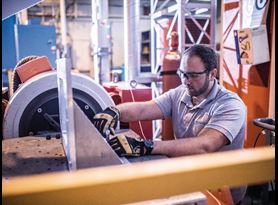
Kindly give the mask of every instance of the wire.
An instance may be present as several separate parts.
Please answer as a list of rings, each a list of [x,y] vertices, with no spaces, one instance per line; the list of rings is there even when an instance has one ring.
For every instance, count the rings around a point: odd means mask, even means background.
[[[263,133],[264,129],[262,129],[257,136],[254,144],[253,147],[256,147],[256,145],[260,135]]]
[[[260,136],[263,132],[265,129],[263,128],[259,133],[257,136],[253,147],[256,147],[256,145]],[[270,187],[271,187],[271,191],[274,191],[274,186],[273,185],[274,181],[269,181]],[[253,204],[253,197],[251,197],[251,204]]]
[[[218,205],[221,205],[221,203],[211,192],[207,190],[207,193],[216,201]]]
[[[140,119],[139,122],[138,120],[139,124],[140,130],[144,139],[146,140],[146,138],[143,131]],[[131,93],[132,101],[135,102],[135,100],[132,89],[133,88],[129,89],[130,93]]]

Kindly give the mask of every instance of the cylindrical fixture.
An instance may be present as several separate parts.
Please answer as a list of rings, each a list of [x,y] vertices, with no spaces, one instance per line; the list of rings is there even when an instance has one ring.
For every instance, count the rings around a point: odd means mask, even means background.
[[[184,10],[185,6],[185,1],[179,0],[178,2],[177,0],[178,6],[178,25],[179,41],[179,49],[177,49],[181,52],[179,53],[183,53],[184,52],[185,44],[185,32],[184,28],[185,22],[185,14]]]
[[[165,55],[162,62],[162,69],[161,73],[162,77],[162,84],[163,94],[171,89],[178,87],[181,83],[180,79],[176,73],[176,72],[180,65],[181,55],[182,54],[178,51],[179,43],[179,37],[177,32],[173,31],[171,34],[171,38],[169,42],[170,49]],[[172,118],[166,118],[162,123],[162,140],[170,140],[174,139],[174,136],[172,124]]]
[[[125,61],[125,77],[127,81],[129,81],[135,79],[138,75],[138,70],[140,66],[140,43],[138,27],[139,23],[140,13],[140,0],[124,0],[124,45],[125,53],[124,51]]]
[[[110,81],[110,52],[111,42],[107,35],[110,35],[111,28],[108,19],[108,0],[92,0],[91,5],[92,3],[92,24],[91,37],[92,53],[94,57],[94,78],[96,82],[101,83]]]

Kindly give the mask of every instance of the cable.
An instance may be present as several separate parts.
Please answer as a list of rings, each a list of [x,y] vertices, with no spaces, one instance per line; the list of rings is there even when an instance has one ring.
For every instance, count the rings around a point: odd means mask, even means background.
[[[256,147],[256,145],[260,136],[263,132],[265,129],[263,128],[259,133],[257,136],[253,147]],[[274,186],[273,185],[274,181],[273,180],[268,182],[270,184],[271,190],[272,191],[274,191]],[[253,197],[251,197],[251,204],[253,204]]]
[[[221,205],[221,203],[211,192],[207,190],[207,193],[216,201],[218,205]]]
[[[139,124],[140,130],[144,139],[146,140],[146,138],[143,131],[140,119],[139,122],[138,120]],[[135,98],[134,97],[133,92],[130,88],[129,90],[131,94],[132,100],[134,102],[135,102]]]
[[[256,147],[256,145],[260,135],[261,135],[264,130],[263,128],[257,136],[254,144],[253,147]]]

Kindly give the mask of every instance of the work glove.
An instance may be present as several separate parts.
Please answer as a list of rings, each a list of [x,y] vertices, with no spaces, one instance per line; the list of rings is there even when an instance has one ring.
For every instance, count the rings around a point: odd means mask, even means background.
[[[102,112],[98,113],[94,116],[92,121],[95,127],[96,127],[103,137],[107,138],[107,136],[111,135],[115,135],[115,130],[119,121],[120,115],[120,113],[118,109],[114,107],[108,107]]]
[[[148,140],[138,139],[137,139],[123,135],[118,135],[107,141],[109,144],[116,153],[121,157],[137,157],[145,155],[150,155],[153,149],[153,142]]]

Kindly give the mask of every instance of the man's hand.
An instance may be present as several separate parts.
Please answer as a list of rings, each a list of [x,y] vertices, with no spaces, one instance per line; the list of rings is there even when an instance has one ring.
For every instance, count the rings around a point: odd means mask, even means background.
[[[107,107],[103,112],[97,113],[94,117],[92,121],[94,125],[102,135],[102,136],[106,138],[108,136],[112,134],[113,135],[115,134],[115,130],[120,117],[120,114],[118,109],[114,107]]]
[[[123,135],[118,135],[108,141],[109,144],[120,157],[136,157],[144,155],[150,155],[153,149],[153,143],[154,142],[141,139],[137,139]]]

